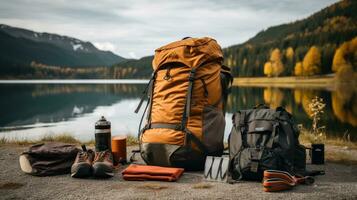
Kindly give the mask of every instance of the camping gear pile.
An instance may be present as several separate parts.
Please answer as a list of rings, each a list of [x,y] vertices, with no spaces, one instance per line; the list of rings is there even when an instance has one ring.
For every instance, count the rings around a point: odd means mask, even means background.
[[[138,137],[141,157],[147,165],[139,165],[131,163],[127,168],[122,171],[123,179],[129,181],[143,181],[147,180],[166,181],[177,181],[185,170],[204,170],[204,178],[209,181],[234,182],[244,180],[263,181],[264,191],[271,192],[284,190],[293,188],[296,184],[312,184],[314,179],[308,175],[306,168],[306,157],[305,148],[298,142],[299,132],[291,114],[281,107],[273,109],[263,105],[259,105],[251,109],[241,110],[233,114],[233,126],[228,141],[228,152],[224,152],[225,111],[227,98],[233,80],[229,68],[223,65],[223,54],[221,48],[213,38],[188,38],[168,44],[156,50],[153,62],[153,73],[135,112],[137,113],[146,99],[147,104],[139,126]],[[114,177],[114,164],[127,164],[126,155],[126,142],[125,137],[111,137],[110,122],[103,117],[95,124],[95,151],[88,149],[83,145],[81,151],[72,145],[58,144],[43,144],[32,147],[20,157],[20,164],[23,171],[35,175],[53,175],[71,172],[71,176],[77,178],[83,178],[92,176],[100,178]]]

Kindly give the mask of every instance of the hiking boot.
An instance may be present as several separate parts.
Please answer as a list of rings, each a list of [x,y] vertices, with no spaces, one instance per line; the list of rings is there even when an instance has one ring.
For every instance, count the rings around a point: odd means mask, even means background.
[[[108,150],[104,151],[96,152],[93,164],[93,175],[100,178],[106,178],[113,177],[114,175],[113,169],[114,171],[113,162],[113,158],[112,153]]]
[[[81,178],[88,177],[92,175],[92,165],[95,153],[91,150],[89,149],[88,151],[85,146],[86,145],[82,145],[82,150],[78,152],[75,160],[71,168],[71,176],[75,178]]]

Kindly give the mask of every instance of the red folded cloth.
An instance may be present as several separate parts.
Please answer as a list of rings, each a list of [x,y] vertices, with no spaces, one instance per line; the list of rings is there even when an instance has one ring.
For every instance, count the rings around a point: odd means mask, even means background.
[[[264,173],[263,185],[265,193],[266,192],[273,192],[291,189],[295,186],[299,184],[304,184],[308,185],[312,184],[314,181],[313,177],[307,176],[294,176],[289,173],[285,171],[273,170],[265,170]]]
[[[126,169],[122,171],[122,173],[124,180],[131,181],[142,181],[147,180],[168,181],[176,181],[181,176],[185,169],[181,168],[177,168],[163,167],[144,165],[139,165],[131,164]]]

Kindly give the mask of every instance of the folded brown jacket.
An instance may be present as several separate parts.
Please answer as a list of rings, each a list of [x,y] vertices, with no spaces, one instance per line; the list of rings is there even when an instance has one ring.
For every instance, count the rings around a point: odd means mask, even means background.
[[[131,164],[126,169],[122,171],[122,173],[124,180],[133,181],[155,180],[160,181],[176,181],[181,176],[185,169],[181,168],[159,167],[160,166],[139,165]]]

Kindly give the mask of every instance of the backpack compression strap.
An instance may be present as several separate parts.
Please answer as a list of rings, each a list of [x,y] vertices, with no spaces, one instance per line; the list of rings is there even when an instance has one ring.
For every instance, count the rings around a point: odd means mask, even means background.
[[[185,103],[184,110],[182,118],[182,124],[181,122],[182,127],[185,127],[187,122],[187,120],[190,115],[191,106],[192,94],[194,84],[196,69],[194,68],[192,68],[189,75],[189,82],[188,89],[186,97],[186,99]]]

